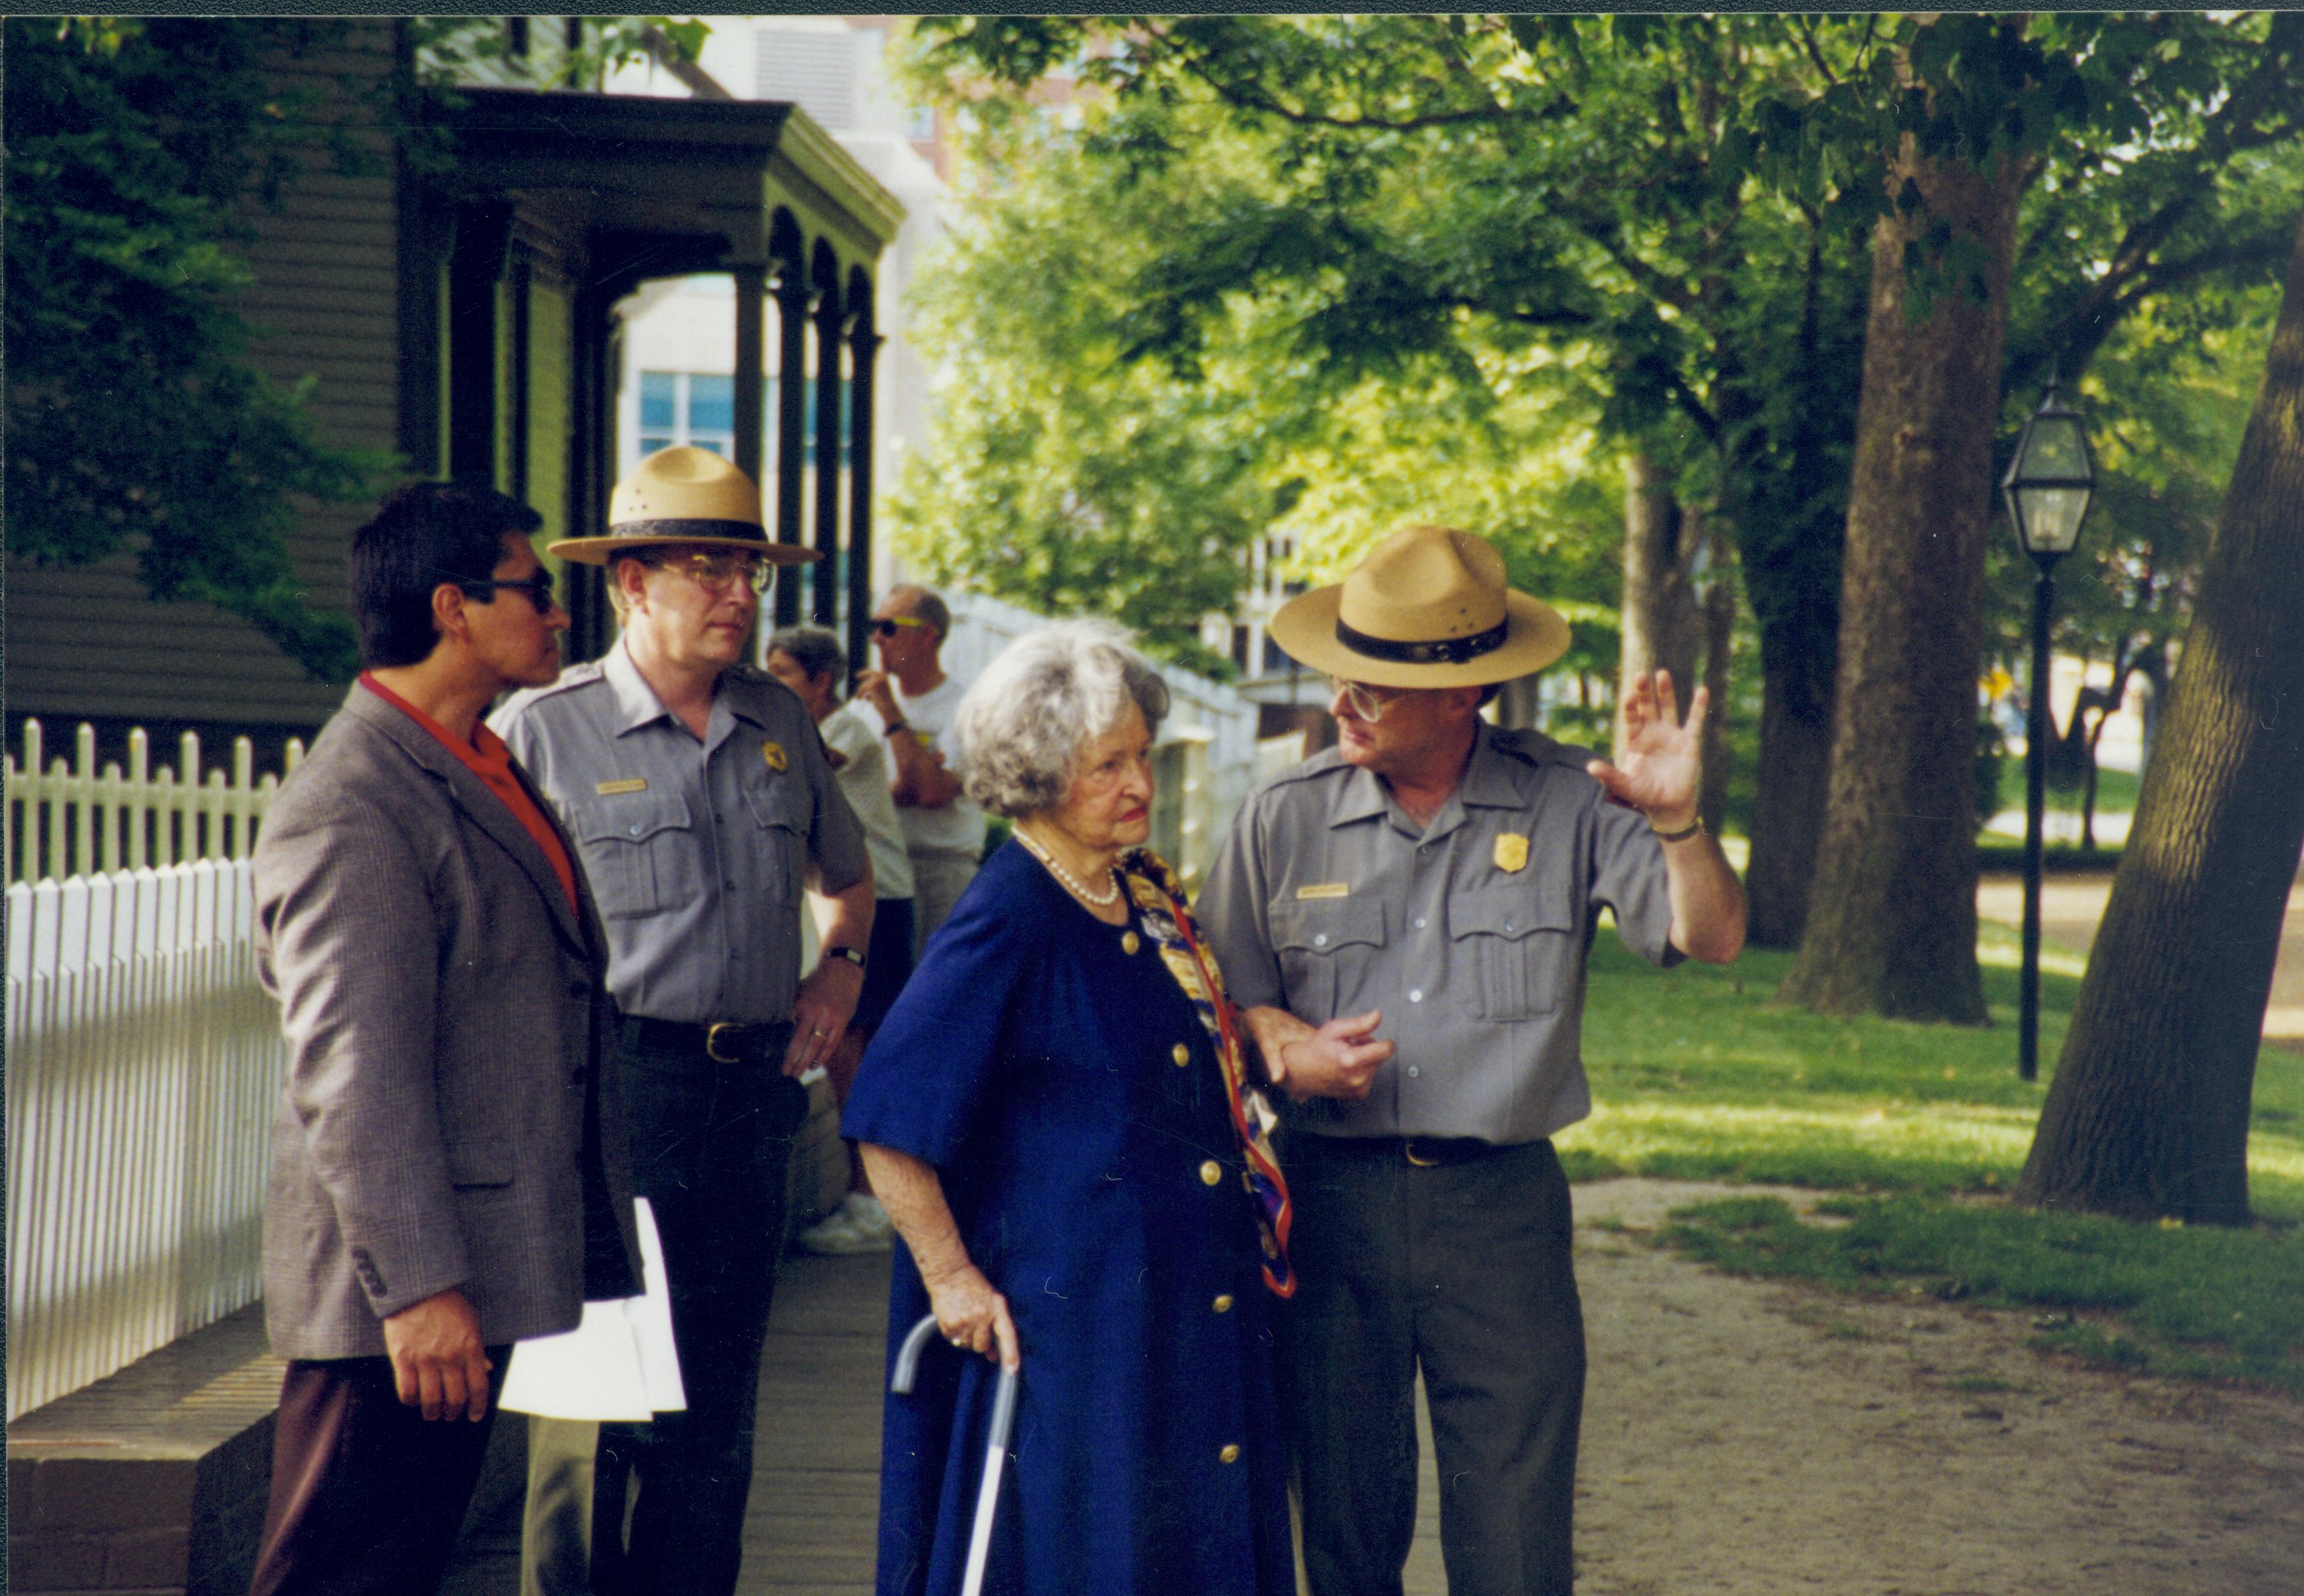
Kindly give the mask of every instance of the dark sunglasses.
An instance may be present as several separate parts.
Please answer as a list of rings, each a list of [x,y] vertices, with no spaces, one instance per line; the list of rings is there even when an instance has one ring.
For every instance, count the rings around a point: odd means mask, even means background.
[[[529,578],[520,581],[488,579],[483,581],[458,582],[456,585],[469,598],[480,602],[492,602],[501,590],[510,590],[524,595],[539,616],[549,614],[556,603],[552,573],[547,570],[540,568]]]
[[[926,624],[921,617],[911,615],[876,618],[872,623],[871,630],[875,635],[883,639],[893,637],[899,628],[917,628]]]

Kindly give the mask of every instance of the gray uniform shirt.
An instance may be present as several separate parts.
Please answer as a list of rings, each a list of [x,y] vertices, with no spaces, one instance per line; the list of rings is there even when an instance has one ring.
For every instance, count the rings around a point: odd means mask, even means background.
[[[767,1023],[789,1019],[797,989],[800,952],[799,916],[809,862],[828,894],[852,885],[868,868],[864,836],[824,756],[819,735],[795,696],[763,672],[740,666],[723,674],[702,741],[663,707],[619,641],[601,660],[567,669],[554,685],[514,694],[489,720],[556,809],[577,844],[611,942],[608,989],[623,1013],[668,1021]]]
[[[1531,732],[1499,731],[1482,724],[1463,782],[1420,832],[1376,777],[1326,751],[1250,794],[1218,853],[1197,911],[1232,995],[1241,1006],[1275,1005],[1316,1025],[1340,1015],[1383,1010],[1378,1036],[1396,1041],[1395,1057],[1376,1072],[1369,1098],[1357,1105],[1318,1099],[1284,1108],[1292,1127],[1324,1134],[1463,1136],[1511,1145],[1543,1138],[1588,1115],[1591,1100],[1579,1050],[1587,963],[1599,905],[1613,909],[1622,941],[1655,964],[1675,963],[1663,851],[1642,814],[1614,803],[1583,768],[1590,755]]]

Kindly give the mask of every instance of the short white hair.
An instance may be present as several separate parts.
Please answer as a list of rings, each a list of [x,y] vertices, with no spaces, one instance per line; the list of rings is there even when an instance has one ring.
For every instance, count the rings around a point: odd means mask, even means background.
[[[969,795],[988,811],[1015,819],[1058,807],[1070,789],[1075,762],[1083,746],[1114,730],[1132,703],[1155,734],[1169,707],[1169,693],[1161,676],[1134,647],[1129,632],[1108,620],[1085,619],[1056,623],[1017,639],[987,666],[962,697],[953,719],[962,778]]]

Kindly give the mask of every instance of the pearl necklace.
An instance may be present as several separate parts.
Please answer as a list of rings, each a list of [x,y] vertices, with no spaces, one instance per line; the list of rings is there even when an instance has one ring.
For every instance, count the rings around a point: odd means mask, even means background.
[[[1108,888],[1101,896],[1091,891],[1055,858],[1049,850],[1019,828],[1014,834],[1018,841],[1070,890],[1085,903],[1098,908],[1109,908],[1120,898],[1121,886],[1116,875],[1110,879]]]

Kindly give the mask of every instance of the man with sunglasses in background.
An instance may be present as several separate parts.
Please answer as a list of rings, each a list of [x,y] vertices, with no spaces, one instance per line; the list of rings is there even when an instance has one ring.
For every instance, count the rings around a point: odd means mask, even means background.
[[[1443,1557],[1453,1596],[1567,1596],[1585,1343],[1571,1262],[1570,1191],[1549,1137],[1590,1112],[1580,1046],[1587,955],[1604,905],[1626,946],[1655,963],[1731,961],[1742,945],[1740,884],[1697,815],[1704,691],[1681,725],[1668,675],[1639,678],[1625,696],[1621,764],[1482,721],[1478,712],[1502,683],[1542,670],[1568,649],[1568,625],[1551,607],[1507,587],[1503,559],[1484,538],[1427,525],[1387,538],[1340,585],[1298,596],[1273,617],[1271,633],[1290,657],[1330,675],[1339,743],[1251,794],[1215,860],[1199,909],[1207,938],[1275,1084],[1283,1090],[1298,1291],[1282,1315],[1282,1392],[1300,1479],[1304,1558],[1312,1596],[1397,1596],[1417,1515],[1415,1383],[1421,1370],[1435,1433]]]
[[[885,670],[859,672],[851,696],[877,714],[892,757],[891,786],[914,874],[915,959],[975,875],[986,838],[986,819],[953,770],[953,718],[967,683],[944,675],[938,654],[950,631],[950,611],[937,593],[909,584],[891,590],[874,614],[873,632]]]
[[[648,1200],[659,1232],[687,1407],[637,1427],[540,1420],[533,1426],[522,1582],[527,1596],[597,1590],[727,1596],[735,1583],[751,1468],[758,1376],[784,1224],[786,1167],[808,1101],[797,1078],[834,1055],[860,994],[875,897],[864,838],[798,698],[747,658],[762,595],[778,566],[819,556],[767,539],[751,480],[711,451],[681,446],[649,455],[612,494],[607,535],[554,543],[555,556],[606,566],[622,636],[604,657],[509,700],[491,720],[566,819],[605,913],[611,948],[607,986],[623,1014],[623,1057],[635,1189]],[[833,900],[817,968],[800,980],[802,888]],[[637,1482],[627,1546],[623,1532],[626,1487]]]

